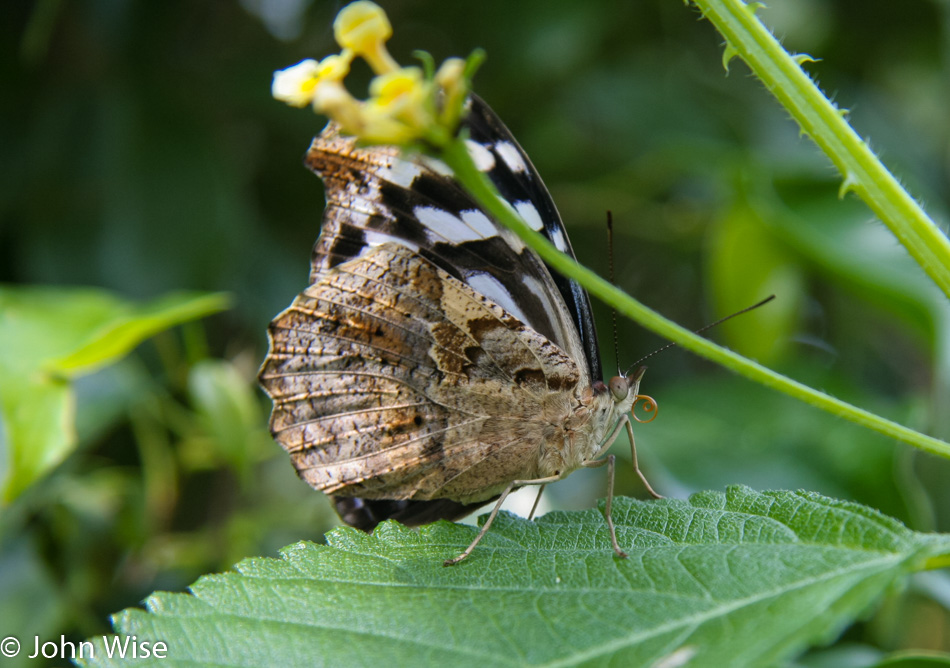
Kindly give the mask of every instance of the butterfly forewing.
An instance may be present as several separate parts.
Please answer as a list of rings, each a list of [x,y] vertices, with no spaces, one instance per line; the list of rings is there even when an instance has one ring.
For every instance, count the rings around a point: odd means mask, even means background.
[[[601,379],[600,365],[589,300],[585,292],[571,281],[551,272],[531,249],[525,247],[521,240],[486,214],[440,162],[420,156],[402,156],[395,147],[358,148],[354,139],[341,137],[332,123],[312,144],[304,161],[325,181],[327,206],[321,232],[313,252],[311,282],[323,271],[389,240],[408,246],[497,303],[561,347],[574,358],[586,362],[589,377]],[[464,130],[472,135],[468,143],[475,160],[517,211],[565,252],[573,254],[560,217],[536,170],[502,122],[484,102],[474,96]]]
[[[561,251],[574,258],[574,253],[563,223],[551,196],[530,159],[494,111],[479,98],[474,97],[465,123],[472,143],[485,150],[481,151],[470,144],[470,152],[481,157],[481,165],[500,193],[534,228],[542,233]],[[583,356],[588,365],[591,379],[598,380],[603,378],[598,343],[589,296],[576,282],[552,271],[551,276],[572,318],[579,338]]]

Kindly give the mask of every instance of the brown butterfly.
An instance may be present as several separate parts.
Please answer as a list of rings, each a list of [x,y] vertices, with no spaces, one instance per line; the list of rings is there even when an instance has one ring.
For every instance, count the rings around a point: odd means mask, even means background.
[[[582,467],[609,466],[606,519],[615,551],[622,556],[610,514],[614,457],[605,453],[623,429],[633,445],[631,410],[637,395],[644,368],[603,381],[589,297],[577,284],[551,271],[518,237],[495,221],[460,187],[445,164],[424,156],[406,156],[389,147],[359,148],[331,123],[311,144],[305,163],[325,180],[327,207],[312,259],[311,284],[270,324],[270,351],[260,372],[260,383],[275,402],[270,427],[304,481],[332,496],[343,521],[368,531],[389,517],[413,526],[442,518],[456,519],[495,499],[495,507],[473,543],[447,566],[466,558],[488,529],[504,498],[516,488],[553,482]],[[561,250],[573,255],[562,221],[531,162],[491,108],[473,96],[463,129],[471,155],[514,209]]]

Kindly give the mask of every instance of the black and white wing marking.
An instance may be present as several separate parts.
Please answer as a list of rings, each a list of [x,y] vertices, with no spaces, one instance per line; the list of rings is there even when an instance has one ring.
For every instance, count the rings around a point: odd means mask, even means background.
[[[501,195],[513,206],[532,227],[546,236],[556,248],[572,257],[576,257],[560,216],[551,196],[527,155],[501,120],[482,99],[474,96],[464,125],[469,131],[470,141],[483,148],[488,155],[469,144],[470,151],[482,159],[475,163],[488,175]],[[603,380],[598,341],[589,296],[580,285],[555,271],[549,271],[571,315],[578,333],[592,380]]]

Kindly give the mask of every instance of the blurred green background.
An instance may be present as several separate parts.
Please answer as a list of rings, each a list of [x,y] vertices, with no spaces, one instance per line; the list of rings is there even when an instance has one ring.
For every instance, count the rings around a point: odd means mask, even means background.
[[[231,292],[232,310],[157,336],[124,361],[77,382],[80,446],[65,462],[0,512],[0,635],[82,638],[108,630],[108,614],[137,603],[154,589],[182,590],[197,577],[301,539],[317,540],[337,521],[322,495],[298,481],[287,458],[266,432],[268,404],[253,380],[266,348],[266,325],[305,285],[323,204],[321,182],[301,166],[301,156],[323,120],[273,101],[268,91],[273,70],[336,51],[330,25],[341,4],[314,0],[30,2],[15,0],[0,5],[0,283],[97,286],[134,300],[182,289]],[[441,59],[484,47],[489,57],[476,78],[476,89],[499,113],[531,156],[559,205],[580,260],[606,275],[605,211],[615,215],[618,283],[641,301],[693,329],[775,292],[777,301],[708,335],[784,373],[919,430],[950,439],[950,338],[947,302],[856,197],[838,200],[835,170],[738,60],[724,73],[719,33],[679,0],[487,2],[383,2],[395,28],[391,51],[404,64],[419,47]],[[920,530],[950,531],[950,466],[742,380],[675,348],[652,359],[642,389],[660,402],[658,420],[636,429],[641,463],[656,489],[671,497],[739,482],[758,488],[803,488],[871,505]],[[759,14],[789,49],[822,59],[805,67],[944,229],[950,195],[950,2],[934,0],[775,0]],[[810,653],[802,665],[872,665],[881,652],[911,647],[950,650],[950,578],[934,573],[918,579],[845,635],[834,650]],[[589,508],[604,491],[603,472],[588,470],[547,489],[544,508]],[[621,368],[664,343],[631,322],[618,326]],[[609,313],[600,308],[599,324],[606,369],[615,369]],[[619,467],[619,492],[644,496],[629,467]],[[531,491],[512,501],[530,507]]]

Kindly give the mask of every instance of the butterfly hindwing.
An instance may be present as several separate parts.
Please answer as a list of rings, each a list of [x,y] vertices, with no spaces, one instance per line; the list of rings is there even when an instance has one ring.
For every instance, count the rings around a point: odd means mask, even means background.
[[[302,479],[328,493],[372,499],[448,499],[465,504],[488,501],[512,480],[534,477],[545,424],[567,421],[571,410],[571,398],[581,379],[577,366],[559,348],[486,298],[398,243],[388,243],[326,272],[271,324],[271,351],[260,377],[275,403],[271,430],[289,453]]]

